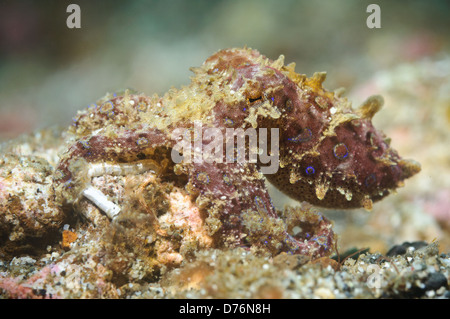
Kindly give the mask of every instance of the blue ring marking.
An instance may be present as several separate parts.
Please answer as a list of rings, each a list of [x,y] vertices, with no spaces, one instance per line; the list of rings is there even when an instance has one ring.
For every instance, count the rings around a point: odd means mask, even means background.
[[[349,153],[348,150],[347,146],[343,143],[339,143],[335,145],[333,149],[333,154],[336,158],[340,159],[344,159],[347,158]],[[342,147],[342,146],[345,147],[345,154],[342,155],[338,154],[337,153],[337,148]]]
[[[305,170],[306,174],[308,175],[312,175],[316,172],[315,171],[314,167],[310,166],[308,166]]]

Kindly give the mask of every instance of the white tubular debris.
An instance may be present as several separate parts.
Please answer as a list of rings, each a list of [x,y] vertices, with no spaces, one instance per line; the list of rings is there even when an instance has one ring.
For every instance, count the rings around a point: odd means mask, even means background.
[[[94,163],[89,165],[88,176],[90,177],[94,177],[98,176],[105,175],[123,176],[131,174],[139,174],[152,169],[155,166],[147,163],[139,162],[141,163],[128,164],[124,163],[120,164]]]
[[[87,174],[89,179],[95,177],[104,175],[123,176],[135,174],[140,174],[144,172],[149,171],[154,174],[156,174],[154,170],[156,167],[155,163],[151,161],[142,161],[130,164],[126,163],[111,164],[105,163],[93,163],[89,164]],[[100,190],[92,186],[87,186],[82,193],[87,198],[91,201],[111,219],[117,216],[120,212],[121,208],[109,200],[107,198]]]
[[[83,195],[90,200],[100,209],[111,219],[118,215],[121,209],[120,207],[107,199],[107,198],[101,191],[97,189],[92,186],[88,186],[83,192]]]

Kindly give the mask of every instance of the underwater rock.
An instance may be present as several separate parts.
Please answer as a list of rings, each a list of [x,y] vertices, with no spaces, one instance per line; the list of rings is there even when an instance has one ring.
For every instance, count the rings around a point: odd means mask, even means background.
[[[61,207],[55,204],[55,196],[53,191],[52,180],[53,167],[43,158],[35,156],[21,156],[13,154],[5,154],[0,159],[0,255],[7,256],[14,256],[25,252],[29,253],[38,248],[45,248],[47,244],[59,236],[59,230],[67,216]]]
[[[408,249],[413,249],[411,250],[419,249],[423,247],[427,246],[427,243],[423,241],[419,241],[417,242],[404,242],[404,243],[400,245],[396,245],[389,250],[386,254],[386,256],[391,256],[402,255],[406,253]]]

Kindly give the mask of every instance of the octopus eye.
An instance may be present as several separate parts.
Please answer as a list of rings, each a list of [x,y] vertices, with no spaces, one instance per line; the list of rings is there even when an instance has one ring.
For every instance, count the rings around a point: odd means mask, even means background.
[[[311,140],[312,136],[312,132],[309,128],[305,127],[305,129],[304,127],[298,136],[292,138],[288,138],[288,141],[296,143],[302,143]]]
[[[314,167],[310,166],[308,166],[305,170],[306,174],[308,175],[312,175],[316,172],[315,171]]]
[[[259,97],[252,99],[253,98],[249,98],[249,102],[252,103],[256,101],[263,99],[262,98],[260,95]]]
[[[338,143],[340,144],[335,145],[333,149],[333,153],[335,157],[341,160],[347,158],[348,156],[348,150],[347,146],[343,143]]]

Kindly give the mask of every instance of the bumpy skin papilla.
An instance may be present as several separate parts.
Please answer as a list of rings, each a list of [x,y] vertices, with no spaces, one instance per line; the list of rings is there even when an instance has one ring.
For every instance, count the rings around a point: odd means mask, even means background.
[[[208,58],[201,67],[192,69],[194,75],[190,84],[178,90],[172,89],[162,97],[127,92],[107,96],[78,114],[69,130],[74,142],[62,156],[54,180],[55,190],[61,202],[70,204],[78,200],[89,183],[88,168],[91,163],[132,163],[148,160],[154,161],[161,176],[185,187],[205,213],[205,221],[218,247],[232,247],[240,245],[251,245],[266,248],[272,252],[288,251],[317,257],[328,255],[334,242],[334,235],[329,221],[318,214],[309,212],[302,218],[297,218],[304,231],[297,235],[290,234],[284,220],[280,219],[269,197],[259,163],[173,163],[170,155],[176,141],[171,136],[176,128],[194,129],[194,121],[201,121],[203,129],[212,127],[220,129],[224,136],[226,128],[280,128],[280,161],[277,173],[265,176],[278,188],[294,198],[319,206],[339,208],[371,207],[373,202],[386,196],[406,179],[419,171],[420,167],[417,163],[401,159],[384,135],[373,127],[371,119],[382,105],[382,97],[371,97],[356,111],[346,99],[323,88],[325,73],[316,73],[310,78],[295,72],[293,64],[285,66],[283,56],[273,61],[261,55],[258,51],[245,48],[222,50]],[[204,147],[210,141],[202,141]]]

